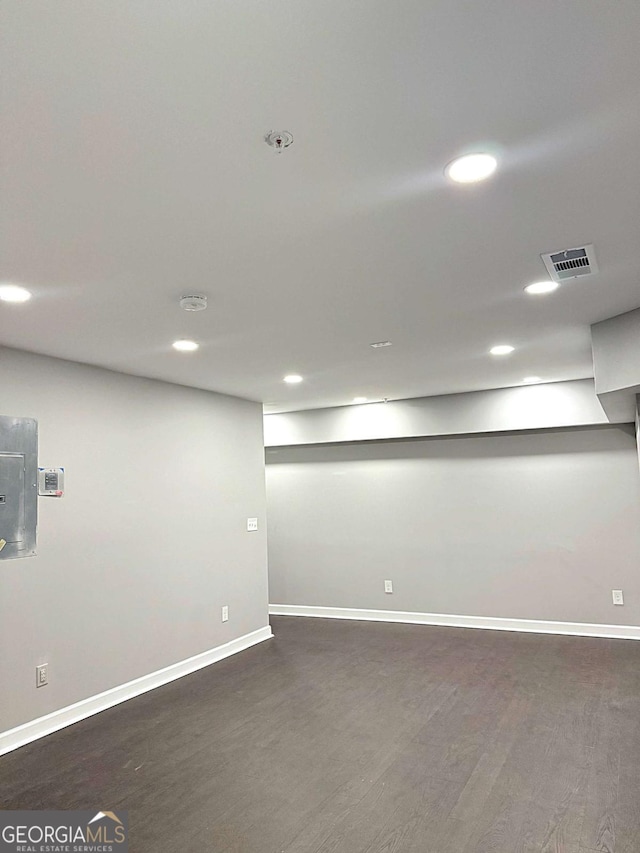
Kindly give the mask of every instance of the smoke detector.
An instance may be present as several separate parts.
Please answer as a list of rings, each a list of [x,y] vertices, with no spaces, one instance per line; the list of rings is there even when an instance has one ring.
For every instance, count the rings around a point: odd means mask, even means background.
[[[585,246],[541,255],[543,261],[547,270],[554,281],[559,282],[574,278],[590,275],[598,272],[598,267],[595,256],[595,251],[593,243]]]
[[[207,307],[207,297],[203,295],[187,295],[180,298],[179,305],[183,310],[191,312],[204,311]]]
[[[265,135],[265,142],[271,147],[275,149],[276,153],[280,153],[293,144],[293,137],[291,133],[287,131],[278,132],[272,131]]]

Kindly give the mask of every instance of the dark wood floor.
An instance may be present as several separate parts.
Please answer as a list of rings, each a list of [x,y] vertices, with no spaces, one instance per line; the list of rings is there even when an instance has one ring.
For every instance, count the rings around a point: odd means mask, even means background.
[[[0,758],[0,806],[19,809],[129,809],[132,853],[211,851],[270,853],[543,853],[640,853],[640,642],[282,617],[272,619],[277,638]]]

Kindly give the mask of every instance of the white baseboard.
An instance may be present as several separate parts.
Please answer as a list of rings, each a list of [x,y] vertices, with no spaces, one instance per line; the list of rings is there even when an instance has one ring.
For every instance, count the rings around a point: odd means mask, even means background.
[[[0,756],[17,748],[158,687],[182,677],[246,649],[273,636],[270,626],[266,626],[227,643],[93,696],[9,730],[0,733]]]
[[[270,615],[299,616],[370,621],[395,622],[436,626],[457,627],[535,633],[640,640],[640,626],[633,626],[536,620],[413,612],[366,609],[358,609],[315,606],[272,604],[268,607]]]

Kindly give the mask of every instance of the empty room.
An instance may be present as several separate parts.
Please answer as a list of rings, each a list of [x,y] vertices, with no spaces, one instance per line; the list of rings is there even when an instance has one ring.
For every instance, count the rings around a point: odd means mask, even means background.
[[[0,853],[640,853],[640,3],[636,0],[352,0],[0,0],[0,707]]]

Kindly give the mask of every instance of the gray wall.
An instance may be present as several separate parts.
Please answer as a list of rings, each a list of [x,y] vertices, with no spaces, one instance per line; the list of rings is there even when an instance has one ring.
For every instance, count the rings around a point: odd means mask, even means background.
[[[640,465],[640,395],[636,395],[635,416],[635,421],[636,443],[638,454],[638,461]]]
[[[66,467],[66,495],[63,499],[39,498],[38,556],[0,562],[0,727],[1,731],[222,644],[268,624],[267,599],[265,501],[261,406],[255,403],[0,348],[0,414],[35,417],[39,422],[39,465]],[[35,688],[35,665],[48,662],[50,685]],[[246,517],[259,516],[259,533],[246,533]],[[220,609],[224,603],[230,606],[230,622],[221,624]]]
[[[640,480],[632,426],[463,438],[285,448],[267,451],[267,490],[269,506],[270,602],[275,603],[616,624],[640,625]],[[624,589],[625,607],[612,606],[611,588]],[[383,579],[393,579],[394,595],[383,594]]]
[[[635,418],[635,397],[640,391],[640,308],[597,323],[591,326],[593,360],[596,392],[603,408],[611,422],[630,421]]]
[[[640,308],[591,325],[591,330],[596,392],[599,394],[640,385]]]
[[[265,415],[265,446],[271,447],[323,443],[429,436],[438,436],[604,424],[609,421],[595,393],[594,380],[584,379],[481,391],[321,409]],[[629,413],[618,422],[633,422],[634,414]]]

